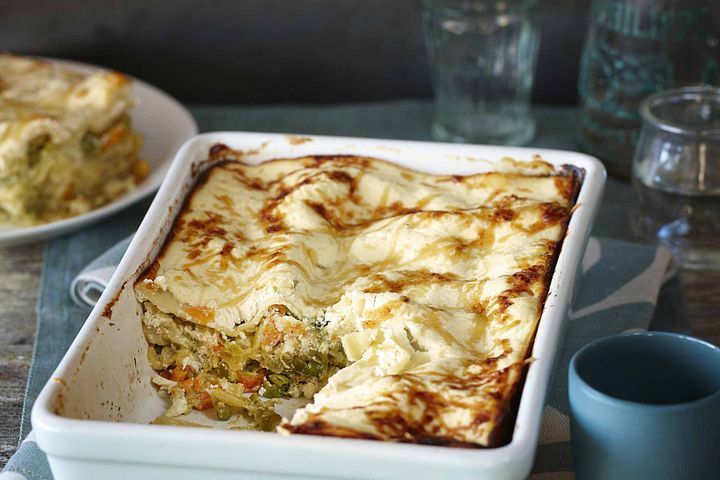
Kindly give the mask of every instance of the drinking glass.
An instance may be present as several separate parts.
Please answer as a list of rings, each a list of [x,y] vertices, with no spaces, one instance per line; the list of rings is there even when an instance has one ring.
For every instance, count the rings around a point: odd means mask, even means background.
[[[535,123],[530,113],[529,99],[532,86],[539,41],[536,0],[423,0],[426,39],[435,95],[436,114],[432,134],[439,140],[459,142],[517,145],[529,142],[535,134]]]
[[[632,183],[634,202],[632,213],[633,227],[638,235],[654,240],[658,240],[672,249],[679,264],[683,267],[693,269],[720,268],[720,89],[700,86],[667,90],[651,96],[641,102],[640,111],[644,123],[633,163],[633,176]]]

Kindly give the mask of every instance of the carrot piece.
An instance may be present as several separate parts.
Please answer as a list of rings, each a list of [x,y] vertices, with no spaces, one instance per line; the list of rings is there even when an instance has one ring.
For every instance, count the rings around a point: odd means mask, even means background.
[[[244,388],[245,392],[256,392],[260,387],[262,385],[265,378],[264,372],[260,371],[254,373],[242,371],[237,373],[237,377],[238,383],[242,384]]]
[[[67,184],[66,188],[64,190],[62,195],[62,199],[66,201],[73,199],[75,197],[76,191],[75,184],[71,182],[71,183]]]
[[[129,132],[128,128],[126,126],[122,121],[113,126],[108,132],[103,135],[101,145],[101,150],[105,151],[120,142]]]
[[[206,324],[214,320],[215,316],[215,312],[212,308],[205,306],[196,306],[188,305],[184,307],[185,312],[200,323],[202,324]]]
[[[172,380],[178,382],[182,381],[186,379],[188,375],[188,371],[182,368],[174,368],[170,374],[170,380]]]
[[[198,402],[194,405],[197,410],[205,410],[209,409],[213,407],[212,398],[205,390],[199,394]]]
[[[130,170],[136,184],[140,183],[147,178],[150,172],[150,165],[148,161],[143,159],[137,158],[131,165]]]

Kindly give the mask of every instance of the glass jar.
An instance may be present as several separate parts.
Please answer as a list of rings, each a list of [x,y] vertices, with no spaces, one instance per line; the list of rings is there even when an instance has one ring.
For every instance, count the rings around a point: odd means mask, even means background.
[[[683,267],[695,269],[720,268],[720,89],[699,86],[668,90],[649,97],[640,106],[643,126],[633,164],[633,196],[632,223],[637,235],[653,241],[657,241],[671,248],[678,263]]]
[[[642,99],[651,94],[667,88],[697,84],[720,85],[720,1],[698,0],[593,0],[587,37],[581,61],[581,68],[578,88],[580,100],[581,116],[578,135],[581,148],[603,160],[610,174],[624,178],[629,178],[633,154],[640,132],[641,123],[638,107]]]
[[[539,40],[536,0],[423,0],[426,40],[434,88],[436,112],[432,133],[437,140],[458,142],[515,145],[527,143],[534,136],[535,124],[530,111],[530,95],[534,76]]]

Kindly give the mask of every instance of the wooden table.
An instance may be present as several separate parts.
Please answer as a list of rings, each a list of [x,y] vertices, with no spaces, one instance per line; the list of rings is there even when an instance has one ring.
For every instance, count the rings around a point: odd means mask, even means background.
[[[427,138],[427,133],[418,125],[429,126],[433,106],[428,102],[410,101],[326,108],[308,107],[201,107],[192,109],[202,131],[219,130],[232,130],[279,131],[407,138]],[[25,385],[30,365],[36,324],[36,307],[42,259],[42,244],[32,244],[26,246],[7,248],[0,247],[0,469],[16,449]],[[720,272],[681,272],[683,287],[685,321],[690,325],[693,334],[720,345]],[[604,205],[596,224],[599,235],[628,239],[627,210],[630,201],[628,185],[610,179],[607,186],[605,203],[609,201],[613,205]],[[570,125],[574,114],[571,108],[544,108],[535,110],[538,121],[537,147],[568,148],[573,143]],[[354,119],[355,125],[348,119]]]
[[[0,469],[5,464],[18,445],[18,437],[25,387],[31,359],[36,325],[36,306],[42,259],[42,244],[34,244],[26,246],[10,248],[0,248]]]
[[[683,296],[685,312],[685,317],[691,327],[692,334],[720,346],[720,271],[688,271],[680,273],[683,284]]]

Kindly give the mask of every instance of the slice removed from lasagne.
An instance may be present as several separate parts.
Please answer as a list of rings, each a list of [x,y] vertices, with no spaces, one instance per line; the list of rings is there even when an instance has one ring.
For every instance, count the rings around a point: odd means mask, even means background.
[[[11,55],[0,55],[0,222],[24,225],[43,223],[83,213],[103,205],[132,188],[148,174],[148,164],[137,156],[143,140],[132,129],[128,110],[132,107],[129,78],[115,72],[100,71],[87,75],[60,68],[49,62]]]
[[[143,329],[150,344],[149,359],[159,374],[155,382],[170,395],[171,405],[160,422],[175,423],[193,409],[208,410],[218,419],[287,434],[312,434],[462,446],[494,446],[503,442],[545,298],[558,248],[564,235],[579,177],[572,171],[559,171],[539,160],[527,164],[506,159],[497,165],[497,171],[466,176],[439,176],[412,171],[378,159],[350,156],[320,156],[274,160],[252,167],[241,162],[242,154],[218,145],[211,150],[211,161],[226,160],[210,168],[187,200],[160,255],[134,285],[143,307]],[[308,404],[282,420],[274,413],[276,399],[304,398]]]

